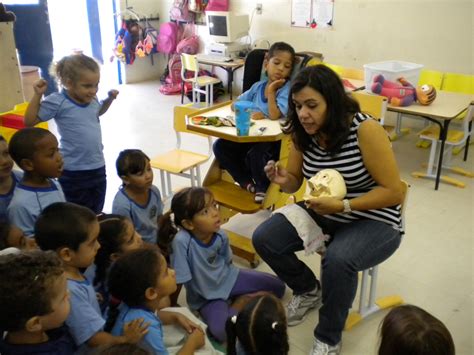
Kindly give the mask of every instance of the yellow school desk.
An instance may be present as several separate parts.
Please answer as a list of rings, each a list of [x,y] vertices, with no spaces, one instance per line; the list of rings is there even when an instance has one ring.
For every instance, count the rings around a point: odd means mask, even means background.
[[[443,91],[439,90],[437,93],[436,99],[431,105],[425,106],[415,103],[409,106],[403,107],[399,107],[388,105],[388,110],[400,114],[410,114],[420,116],[436,124],[440,127],[440,134],[439,138],[441,142],[440,152],[439,156],[438,167],[442,167],[443,156],[445,143],[450,122],[453,119],[468,108],[470,104],[474,102],[474,95]],[[438,190],[441,174],[441,168],[438,168],[436,175],[430,176],[425,175],[423,177],[435,179],[435,190]]]
[[[198,55],[197,59],[200,64],[204,64],[214,66],[221,68],[227,72],[227,80],[228,78],[227,89],[232,101],[232,85],[234,77],[234,72],[238,69],[244,66],[244,59],[238,58],[232,60],[228,62],[224,62],[207,59]]]
[[[297,194],[289,195],[281,192],[278,185],[271,184],[267,192],[265,199],[261,205],[254,202],[254,195],[236,185],[228,174],[220,169],[218,162],[214,160],[203,182],[203,186],[207,187],[213,194],[216,201],[220,206],[221,217],[224,223],[237,213],[251,214],[263,209],[271,209],[283,206],[289,198],[297,196]],[[254,121],[254,125],[250,128],[249,136],[237,136],[235,127],[220,127],[196,125],[191,122],[192,116],[218,116],[223,117],[234,116],[230,101],[215,106],[197,111],[187,117],[187,129],[193,131],[236,142],[269,142],[282,140],[282,148],[280,154],[280,163],[286,165],[289,149],[290,139],[282,133],[279,121],[266,119]],[[251,266],[257,266],[258,258],[252,245],[250,238],[236,234],[230,231],[226,231],[229,237],[231,247],[235,255],[242,257],[250,262]],[[304,187],[297,193],[302,196]],[[264,131],[260,133],[261,127],[265,127]]]

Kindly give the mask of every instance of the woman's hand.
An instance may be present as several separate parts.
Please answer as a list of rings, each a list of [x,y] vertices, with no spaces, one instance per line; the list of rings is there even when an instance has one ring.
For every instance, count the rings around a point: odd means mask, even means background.
[[[200,329],[199,325],[193,322],[188,318],[182,314],[176,312],[175,317],[175,324],[181,326],[187,333],[191,334],[194,330],[198,328]]]
[[[289,179],[287,169],[286,169],[282,167],[276,162],[272,160],[269,160],[264,168],[264,170],[268,179],[272,182],[281,185],[287,183]]]
[[[343,202],[333,197],[320,197],[318,198],[310,199],[305,202],[306,207],[315,211],[317,214],[322,215],[332,214],[339,213],[343,212],[344,207],[343,206]]]
[[[45,92],[46,92],[48,85],[47,81],[43,79],[38,79],[33,85],[34,93],[41,97],[42,97]]]

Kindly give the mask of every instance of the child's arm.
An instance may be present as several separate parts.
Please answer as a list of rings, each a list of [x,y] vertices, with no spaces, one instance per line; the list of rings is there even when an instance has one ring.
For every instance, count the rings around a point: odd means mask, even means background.
[[[94,335],[87,341],[87,345],[91,347],[97,347],[103,345],[110,345],[126,343],[137,343],[148,333],[148,329],[149,323],[144,323],[143,318],[139,318],[125,324],[123,328],[123,336],[114,336],[109,333],[102,331],[99,332]]]
[[[188,333],[192,333],[195,328],[199,328],[199,325],[195,323],[188,318],[184,315],[180,313],[176,312],[164,311],[158,311],[158,316],[164,325],[169,325],[173,324],[178,325],[184,329]]]
[[[119,91],[115,90],[110,90],[108,93],[108,98],[102,101],[102,103],[101,107],[99,111],[99,116],[103,115],[108,110],[112,103],[116,98],[119,93]]]
[[[285,79],[274,80],[271,84],[268,85],[267,97],[268,103],[269,118],[273,120],[280,119],[278,118],[282,117],[282,113],[279,108],[277,102],[277,93],[278,89],[285,85],[286,81]]]
[[[30,101],[25,113],[24,120],[25,126],[30,127],[35,125],[39,123],[38,114],[40,106],[42,96],[46,91],[48,86],[47,81],[43,79],[39,79],[33,84],[34,94]]]
[[[205,344],[205,336],[203,330],[200,328],[195,328],[192,333],[188,336],[185,343],[182,348],[178,351],[177,355],[193,355],[195,351],[196,350],[204,346]]]

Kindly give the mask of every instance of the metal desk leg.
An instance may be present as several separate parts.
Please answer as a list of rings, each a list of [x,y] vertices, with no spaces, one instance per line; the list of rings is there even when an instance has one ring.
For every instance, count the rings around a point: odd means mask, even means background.
[[[228,85],[227,89],[230,96],[230,100],[232,100],[232,88],[234,72],[232,68],[227,68],[228,78]]]
[[[439,138],[441,141],[441,143],[439,159],[436,176],[435,186],[435,190],[438,190],[440,180],[441,172],[443,166],[442,163],[444,151],[445,143],[450,122],[450,120],[445,120],[443,126],[440,125],[440,134]]]

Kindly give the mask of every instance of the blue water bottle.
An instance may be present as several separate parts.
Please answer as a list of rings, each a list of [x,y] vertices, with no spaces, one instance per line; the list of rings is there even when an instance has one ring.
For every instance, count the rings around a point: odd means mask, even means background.
[[[250,101],[238,101],[234,104],[235,112],[235,119],[237,134],[239,136],[248,136],[249,134],[250,122],[250,118],[253,106],[253,103]]]

